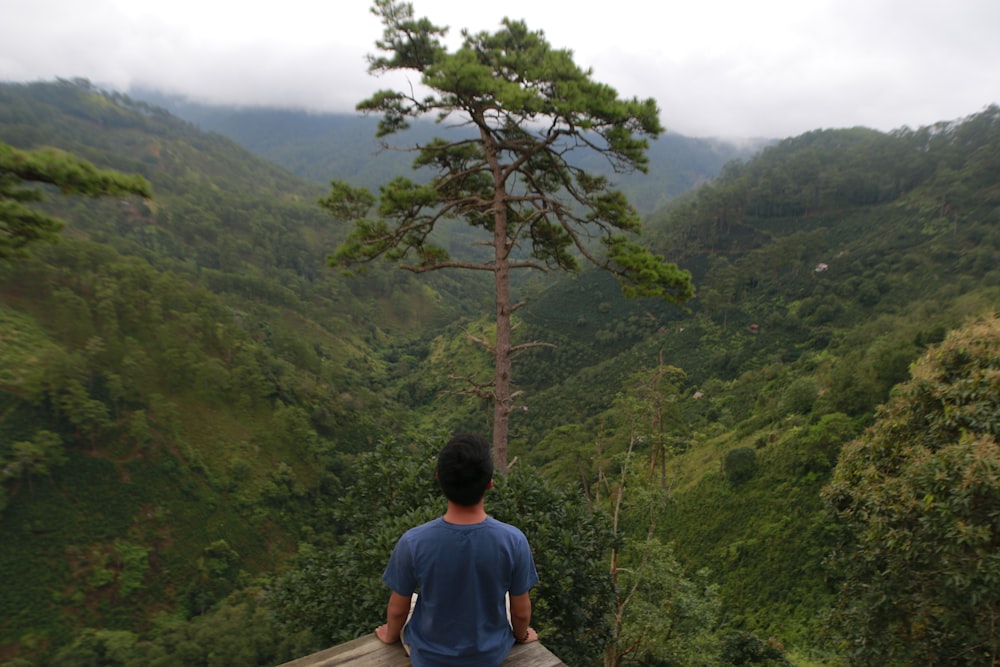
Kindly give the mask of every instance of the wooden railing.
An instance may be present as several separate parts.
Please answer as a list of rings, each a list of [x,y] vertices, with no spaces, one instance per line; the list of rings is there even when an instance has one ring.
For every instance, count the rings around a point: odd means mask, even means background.
[[[278,667],[408,667],[411,663],[399,642],[388,646],[371,634],[283,664]],[[516,644],[503,662],[501,667],[568,667],[550,652],[539,641],[526,644]]]

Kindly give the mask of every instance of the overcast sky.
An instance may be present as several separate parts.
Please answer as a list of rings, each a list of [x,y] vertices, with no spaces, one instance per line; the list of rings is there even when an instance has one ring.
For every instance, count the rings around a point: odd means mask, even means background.
[[[572,49],[579,65],[592,68],[596,80],[613,86],[623,96],[655,97],[667,130],[691,136],[785,137],[820,128],[863,126],[884,130],[962,118],[1000,100],[1000,0],[618,0],[563,2],[548,0],[414,0],[415,12],[451,29],[448,42],[454,49],[463,28],[494,31],[504,16],[525,20],[531,29],[543,29],[552,47]],[[324,111],[352,111],[356,103],[388,82],[368,76],[364,58],[382,31],[365,0],[0,0],[0,81],[29,81],[84,77],[101,86],[127,92],[131,86],[150,87],[202,102],[277,106]]]

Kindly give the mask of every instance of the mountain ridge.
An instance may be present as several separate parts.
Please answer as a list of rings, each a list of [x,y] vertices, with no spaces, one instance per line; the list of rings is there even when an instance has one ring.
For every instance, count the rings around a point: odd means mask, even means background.
[[[325,184],[333,177],[374,188],[395,173],[409,170],[410,157],[388,150],[375,137],[378,119],[357,114],[341,113],[321,113],[275,108],[231,107],[193,103],[180,98],[140,89],[129,94],[160,106],[206,130],[228,136],[254,152],[310,181]],[[683,192],[709,181],[731,160],[749,158],[774,141],[769,139],[741,139],[693,138],[669,132],[649,144],[649,174],[614,175],[623,190],[640,212],[649,213]],[[421,143],[440,132],[440,126],[431,121],[416,121],[411,131],[406,132],[406,143]],[[594,161],[584,166],[600,172],[607,168]]]

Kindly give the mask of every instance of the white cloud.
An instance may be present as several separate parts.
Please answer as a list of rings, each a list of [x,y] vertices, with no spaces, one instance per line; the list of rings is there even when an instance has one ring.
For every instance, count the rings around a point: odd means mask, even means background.
[[[416,13],[452,27],[450,44],[458,43],[460,28],[494,31],[503,15],[525,20],[532,29],[543,29],[554,47],[573,49],[579,63],[626,96],[655,97],[663,110],[663,123],[671,130],[690,135],[786,136],[821,127],[864,125],[886,130],[905,125],[916,126],[964,116],[1000,99],[1000,79],[994,63],[1000,62],[1000,3],[995,0],[741,0],[577,2],[568,12],[563,5],[527,0],[506,0],[502,5],[434,0],[415,0]],[[342,3],[319,0],[91,0],[0,0],[0,79],[18,81],[80,76],[120,89],[141,85],[218,103],[263,104],[345,111],[386,82],[368,77],[364,58],[382,31],[366,0]]]

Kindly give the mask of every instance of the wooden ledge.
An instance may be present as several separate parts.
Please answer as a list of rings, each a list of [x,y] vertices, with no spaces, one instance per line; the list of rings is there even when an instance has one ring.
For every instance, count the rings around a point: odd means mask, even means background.
[[[386,645],[371,634],[280,665],[277,667],[340,667],[344,666],[363,667],[407,667],[411,664],[400,643]],[[501,667],[566,667],[566,665],[550,652],[539,641],[526,644],[516,644],[503,662]]]

